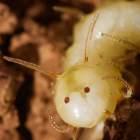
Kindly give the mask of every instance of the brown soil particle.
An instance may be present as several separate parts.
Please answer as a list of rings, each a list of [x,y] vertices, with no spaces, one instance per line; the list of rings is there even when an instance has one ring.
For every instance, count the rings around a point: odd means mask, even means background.
[[[17,131],[16,130],[17,126],[18,128],[20,124],[19,119],[18,112],[16,108],[13,104],[16,98],[17,94],[17,92],[22,83],[23,83],[24,79],[21,73],[17,72],[12,68],[8,67],[2,67],[1,65],[0,70],[0,105],[0,140],[19,140],[19,135]]]
[[[0,34],[8,34],[13,33],[16,27],[18,22],[16,16],[12,13],[10,11],[9,7],[6,5],[0,2]]]
[[[107,120],[106,123],[104,130],[105,132],[104,140],[139,140],[140,138],[140,120],[140,102],[134,99],[130,98],[131,99],[124,100],[120,102],[117,106],[115,113],[116,119],[116,121],[111,120]]]

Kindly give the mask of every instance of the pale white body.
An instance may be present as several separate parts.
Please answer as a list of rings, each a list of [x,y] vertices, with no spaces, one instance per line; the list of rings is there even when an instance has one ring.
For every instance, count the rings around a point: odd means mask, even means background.
[[[109,65],[102,60],[99,55],[102,55],[109,61],[116,57],[122,57],[126,55],[127,53],[126,51],[128,48],[110,40],[108,40],[101,36],[101,32],[126,40],[140,47],[140,1],[132,2],[127,2],[123,1],[121,2],[117,2],[113,3],[113,1],[111,4],[100,7],[99,9],[101,9],[101,13],[96,25],[94,29],[92,44],[91,48],[90,49],[90,55],[89,62],[94,65],[98,65],[102,68],[105,69],[115,75],[121,76],[119,70]],[[70,67],[75,65],[76,63],[80,64],[84,61],[85,41],[87,36],[88,30],[87,26],[88,27],[92,19],[96,12],[96,11],[92,12],[92,13],[85,16],[84,20],[76,24],[74,28],[74,43],[70,47],[67,52],[66,55],[66,59],[64,64],[64,68],[66,69]],[[99,126],[94,128],[85,130],[81,137],[80,136],[80,140],[86,139],[91,140],[99,140],[103,138],[103,126],[102,122]],[[116,89],[116,86],[113,81],[110,86],[112,90]],[[125,63],[121,63],[121,66],[125,67]]]
[[[62,119],[69,124],[74,126],[77,127],[85,127],[90,128],[98,124],[103,120],[105,120],[108,116],[107,114],[102,111],[107,110],[108,110],[112,113],[113,113],[118,100],[120,95],[119,90],[119,86],[116,81],[112,80],[104,80],[101,78],[111,74],[107,71],[95,65],[90,65],[87,63],[83,64],[72,67],[67,71],[60,76],[57,83],[55,87],[55,95],[54,99],[57,111]],[[85,86],[90,88],[90,92],[85,94],[84,90]],[[67,105],[64,101],[65,97],[69,97],[70,101]],[[114,90],[110,87],[110,83],[116,86]]]
[[[104,120],[109,116],[102,111],[107,110],[112,113],[113,113],[118,100],[120,96],[120,90],[122,86],[120,82],[110,79],[102,80],[102,77],[110,75],[117,76],[121,77],[121,72],[116,68],[111,65],[107,64],[100,56],[104,56],[108,61],[112,60],[116,58],[122,57],[127,54],[127,50],[132,50],[126,46],[120,44],[107,39],[101,36],[102,32],[125,40],[131,42],[136,45],[140,45],[140,17],[140,5],[138,5],[139,1],[135,2],[122,2],[114,3],[101,7],[101,13],[95,27],[92,39],[92,44],[90,48],[89,62],[93,67],[94,72],[91,73],[87,70],[89,65],[83,65],[84,60],[85,44],[87,36],[88,31],[88,27],[94,16],[94,12],[90,14],[85,16],[84,20],[76,24],[74,30],[74,43],[67,52],[65,64],[65,68],[69,68],[67,72],[61,75],[56,85],[55,98],[55,104],[58,112],[62,119],[66,122],[76,127],[85,127],[90,128]],[[82,95],[83,89],[87,86],[91,87],[91,91],[87,94]],[[64,103],[64,98],[68,96],[70,98],[70,102],[67,104]],[[76,64],[80,64],[76,67],[81,67],[77,72],[72,69],[74,69]],[[126,64],[122,62],[123,66]],[[70,68],[71,66],[74,66],[74,68]],[[85,66],[85,68],[82,72],[82,70]],[[76,80],[70,80],[74,78]]]
[[[101,36],[101,32],[107,34],[112,35],[120,39],[123,39],[132,43],[140,47],[140,1],[129,2],[127,1],[120,1],[118,2],[112,2],[111,4],[107,4],[102,6],[98,9],[96,10],[101,10],[98,20],[94,29],[92,40],[92,44],[90,48],[90,53],[89,62],[94,65],[98,65],[104,69],[106,69],[110,71],[116,75],[118,72],[111,66],[106,65],[104,61],[100,58],[100,55],[104,56],[106,59],[110,61],[114,58],[126,55],[126,51],[128,48],[124,46],[119,45],[119,43],[114,42],[110,40],[108,40]],[[66,54],[66,59],[64,64],[64,68],[66,69],[78,63],[82,64],[84,60],[85,44],[86,39],[89,25],[95,15],[96,11],[86,15],[84,19],[82,21],[77,23],[74,28],[74,36],[73,34],[74,41],[72,45],[68,50]]]

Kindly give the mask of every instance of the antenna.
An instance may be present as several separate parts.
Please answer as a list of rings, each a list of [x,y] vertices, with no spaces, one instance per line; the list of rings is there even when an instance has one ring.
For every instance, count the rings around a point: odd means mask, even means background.
[[[37,65],[32,63],[27,62],[22,60],[9,57],[5,56],[3,58],[8,61],[16,63],[24,66],[38,71],[44,74],[57,79],[58,77],[58,76],[48,71],[40,66]]]
[[[97,11],[97,12],[94,19],[92,21],[89,28],[87,37],[86,41],[85,50],[85,62],[88,62],[89,50],[89,49],[91,45],[91,41],[93,32],[95,25],[100,13],[100,11]]]

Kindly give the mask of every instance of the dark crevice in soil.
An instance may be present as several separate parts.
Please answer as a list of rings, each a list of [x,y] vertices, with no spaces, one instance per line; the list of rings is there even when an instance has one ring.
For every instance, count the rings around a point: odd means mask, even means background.
[[[32,140],[32,137],[30,131],[26,128],[25,124],[26,118],[27,120],[28,111],[30,110],[29,105],[29,101],[32,95],[33,91],[32,92],[33,81],[33,77],[29,76],[25,76],[25,81],[21,87],[17,95],[17,97],[15,103],[16,106],[18,111],[20,123],[21,123],[20,127],[16,129],[19,131],[19,132],[21,136],[21,139],[26,140]]]

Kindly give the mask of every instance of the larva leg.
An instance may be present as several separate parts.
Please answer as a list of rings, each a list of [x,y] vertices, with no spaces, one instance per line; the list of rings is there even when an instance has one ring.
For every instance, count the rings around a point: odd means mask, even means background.
[[[125,74],[126,74],[127,78],[128,76],[131,82],[131,85],[135,85],[137,80],[136,79],[135,75],[130,72],[127,70],[123,68],[118,66],[118,65],[111,61],[108,61],[108,64],[113,66],[120,70],[120,72],[124,73]],[[100,55],[101,58],[105,61],[106,61],[103,56]]]
[[[89,49],[91,45],[91,41],[93,32],[95,25],[100,13],[100,11],[97,11],[97,12],[94,19],[92,21],[89,28],[87,37],[86,41],[85,50],[85,62],[88,62],[89,53]]]
[[[61,133],[65,133],[69,131],[71,126],[71,125],[68,124],[65,128],[62,128],[57,125],[53,120],[52,116],[51,115],[50,109],[48,107],[48,110],[49,120],[53,128],[57,131]]]
[[[81,21],[84,17],[85,14],[83,14],[85,13],[80,10],[76,8],[64,7],[59,6],[55,6],[52,8],[56,11],[64,13],[67,13],[79,20]]]
[[[119,65],[114,65],[116,68],[120,70],[120,72],[125,73],[131,80],[131,85],[135,85],[137,80],[136,79],[135,75],[127,70],[118,66]]]
[[[128,98],[131,97],[132,93],[133,95],[132,90],[130,86],[123,78],[112,76],[105,76],[107,77],[103,77],[103,79],[107,79],[112,78],[116,80],[121,81],[125,86],[127,90],[127,94],[122,96],[124,96],[124,98]]]
[[[16,63],[24,66],[38,71],[44,74],[57,79],[58,77],[58,75],[56,75],[48,71],[40,66],[37,65],[32,63],[27,62],[22,60],[9,57],[5,56],[3,58],[8,61]]]
[[[115,63],[114,64],[121,62],[126,61],[129,63],[128,61],[134,60],[137,55],[137,52],[133,51],[132,52],[128,52],[130,53],[125,56],[120,57],[113,60],[111,60]]]
[[[76,140],[77,131],[77,127],[74,127],[73,132],[73,140]]]
[[[111,40],[120,44],[126,46],[128,50],[134,50],[140,53],[140,49],[138,48],[139,47],[127,41],[120,39],[117,38],[113,36],[103,33],[100,34],[107,39]]]
[[[105,109],[105,110],[102,111],[107,114],[112,120],[116,121],[116,118],[114,114],[113,114],[109,111]]]

